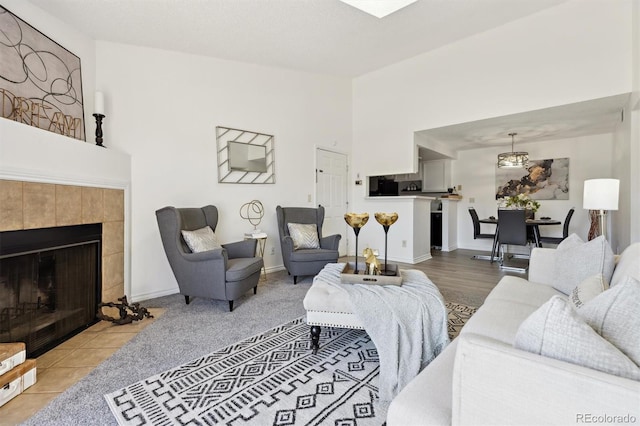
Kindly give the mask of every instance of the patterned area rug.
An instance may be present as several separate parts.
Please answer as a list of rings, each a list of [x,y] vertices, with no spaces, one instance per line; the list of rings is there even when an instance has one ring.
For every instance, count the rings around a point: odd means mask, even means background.
[[[244,424],[267,425],[381,425],[386,413],[376,412],[377,380],[379,366],[377,352],[366,331],[323,327],[320,339],[321,349],[316,356],[310,352],[309,328],[302,317],[206,356],[105,395],[108,404],[120,425],[181,425]],[[449,333],[452,338],[458,334],[464,323],[478,309],[447,302],[449,313]]]

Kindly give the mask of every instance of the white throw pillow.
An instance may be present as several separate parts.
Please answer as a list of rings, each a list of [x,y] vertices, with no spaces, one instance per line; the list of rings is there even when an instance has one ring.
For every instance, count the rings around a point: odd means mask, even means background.
[[[294,250],[303,249],[315,249],[320,248],[319,240],[317,230],[317,226],[314,224],[310,224],[288,223],[289,234],[293,241]]]
[[[221,248],[213,231],[210,226],[208,226],[192,231],[181,230],[181,233],[187,245],[193,253],[195,253],[212,250],[217,248]]]
[[[517,332],[514,343],[515,348],[619,376],[636,380],[640,380],[640,368],[615,346],[603,338],[583,320],[578,315],[567,300],[561,296],[556,295],[529,316],[520,326]]]
[[[569,296],[569,300],[576,309],[580,309],[586,303],[594,298],[610,287],[602,274],[597,274],[592,276],[588,277],[575,287]]]
[[[555,253],[554,278],[552,285],[555,289],[567,295],[579,284],[588,277],[601,273],[606,281],[610,282],[614,269],[615,264],[614,254],[605,238],[602,236],[587,242],[582,241],[576,234],[572,234],[558,245]]]
[[[578,313],[594,330],[628,356],[631,360],[640,366],[640,282],[629,275],[626,280],[604,292],[585,304]]]

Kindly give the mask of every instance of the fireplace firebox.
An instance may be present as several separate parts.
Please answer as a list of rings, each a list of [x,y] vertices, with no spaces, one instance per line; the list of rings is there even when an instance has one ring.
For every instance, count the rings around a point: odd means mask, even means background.
[[[43,353],[98,321],[96,315],[101,292],[101,246],[102,224],[88,224],[72,226],[0,232],[0,342],[25,342],[28,356],[34,357]]]

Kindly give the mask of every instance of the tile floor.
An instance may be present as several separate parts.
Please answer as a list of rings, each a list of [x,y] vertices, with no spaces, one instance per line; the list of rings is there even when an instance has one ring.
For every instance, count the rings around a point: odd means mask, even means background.
[[[98,323],[37,358],[37,382],[32,386],[0,408],[0,425],[15,425],[24,421],[33,415],[66,389],[81,379],[137,334],[141,330],[163,314],[166,310],[158,308],[148,308],[155,318],[143,320],[120,326],[104,321]]]

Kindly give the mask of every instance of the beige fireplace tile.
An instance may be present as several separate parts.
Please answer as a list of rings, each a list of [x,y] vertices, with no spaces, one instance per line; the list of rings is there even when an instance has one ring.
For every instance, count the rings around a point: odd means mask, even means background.
[[[102,232],[102,254],[105,256],[124,252],[124,221],[119,221],[117,222],[107,222],[103,223]]]
[[[91,341],[84,345],[82,349],[94,349],[113,348],[118,349],[134,337],[138,333],[135,331],[131,331],[127,332],[113,333],[106,332],[102,333],[95,339]]]
[[[51,367],[55,365],[59,361],[70,354],[74,349],[60,349],[56,347],[56,348],[50,350],[45,353],[37,358],[37,366],[38,372],[43,369]]]
[[[119,298],[125,295],[123,282],[107,287],[105,287],[103,283],[102,294],[102,300],[104,303],[108,302],[112,302],[117,303]],[[104,308],[103,313],[110,316],[116,316],[117,318],[118,311],[108,310],[108,308]]]
[[[32,388],[30,388],[22,394],[10,401],[5,405],[0,408],[0,424],[5,425],[15,425],[20,424],[28,419],[60,394],[55,392],[43,393],[27,393]]]
[[[56,225],[55,211],[56,213],[55,192],[55,184],[24,182],[23,187],[23,213],[24,229],[29,229],[51,227]]]
[[[78,186],[62,185],[56,185],[56,226],[62,226],[82,224],[82,188]]]
[[[93,370],[94,366],[86,366],[88,367],[74,368],[57,368],[59,367],[48,368],[37,372],[37,381],[34,385],[27,389],[24,393],[29,394],[56,392],[62,392],[85,376]],[[19,395],[16,399],[20,398],[23,395]]]
[[[104,189],[100,188],[82,187],[82,223],[101,223],[104,219]]]
[[[124,254],[123,252],[105,256],[102,257],[102,283],[103,289],[109,288],[113,286],[124,282]]]
[[[23,182],[19,181],[4,180],[0,180],[0,231],[18,230],[23,228]]]
[[[118,347],[103,347],[96,349],[91,346],[86,345],[81,348],[75,350],[69,355],[58,362],[52,369],[61,368],[69,368],[94,367],[96,366],[105,360],[118,350]],[[102,337],[100,336],[90,342],[93,343]]]
[[[124,221],[124,190],[110,189],[104,189],[104,222],[119,221]]]
[[[84,332],[76,335],[70,339],[62,343],[55,348],[58,349],[76,349],[82,346],[89,341],[95,338],[99,333],[88,333]]]

